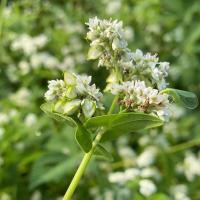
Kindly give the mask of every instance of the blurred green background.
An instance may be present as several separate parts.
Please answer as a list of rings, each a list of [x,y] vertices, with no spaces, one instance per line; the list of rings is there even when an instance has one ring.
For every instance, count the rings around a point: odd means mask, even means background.
[[[157,52],[161,61],[169,61],[171,65],[169,79],[170,87],[186,90],[196,93],[200,97],[200,0],[174,0],[104,0],[100,1],[90,0],[33,0],[22,0],[10,1],[2,0],[0,11],[0,200],[60,200],[72,178],[82,156],[81,151],[74,140],[73,129],[62,123],[50,119],[40,110],[40,106],[44,100],[43,95],[47,88],[47,80],[61,78],[65,69],[81,73],[87,73],[93,76],[93,80],[102,90],[105,85],[104,79],[108,74],[106,70],[97,68],[97,64],[86,60],[89,45],[85,38],[87,30],[85,23],[91,17],[97,16],[101,18],[123,20],[125,35],[132,50],[139,48],[146,52]],[[122,137],[111,143],[106,144],[115,158],[113,162],[93,159],[75,194],[74,199],[80,200],[169,200],[200,200],[200,153],[199,149],[200,141],[199,107],[194,112],[175,106],[173,106],[173,119],[161,129],[148,132],[130,134]],[[151,180],[156,189],[151,195],[143,195],[141,183],[143,179]]]

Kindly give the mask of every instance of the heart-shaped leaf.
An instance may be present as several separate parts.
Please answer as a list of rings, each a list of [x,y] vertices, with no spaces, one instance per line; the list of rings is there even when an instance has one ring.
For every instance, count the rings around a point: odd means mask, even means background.
[[[102,145],[98,144],[95,150],[94,155],[105,160],[112,162],[113,161],[113,157],[112,154],[107,151]]]
[[[106,131],[102,138],[102,141],[105,141],[114,139],[124,134],[144,129],[147,129],[160,126],[163,124],[163,121],[157,117],[149,114],[139,113],[123,113],[119,114],[116,114],[104,115],[96,117],[91,118],[87,121],[85,125],[88,130],[88,128],[105,127]]]
[[[75,135],[77,141],[80,146],[84,152],[88,153],[91,150],[92,146],[92,141],[90,132],[88,132],[86,128],[83,126],[81,122],[77,121],[77,127]]]
[[[54,107],[54,104],[52,103],[47,103],[49,102],[45,103],[40,106],[41,110],[45,112],[48,116],[58,121],[66,121],[68,124],[69,125],[73,127],[76,127],[77,126],[75,121],[70,117],[64,115],[60,113],[55,112],[53,111]]]
[[[196,108],[198,105],[198,99],[196,95],[194,93],[186,91],[175,89],[170,88],[166,88],[166,89],[162,91],[162,93],[166,93],[172,96],[175,102],[182,104],[183,106],[187,108],[192,109]]]

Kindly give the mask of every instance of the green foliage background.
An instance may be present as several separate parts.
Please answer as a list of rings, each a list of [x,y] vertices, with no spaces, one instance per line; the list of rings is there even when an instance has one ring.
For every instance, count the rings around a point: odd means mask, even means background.
[[[46,52],[61,61],[66,57],[62,52],[63,47],[67,47],[70,52],[67,56],[73,60],[72,68],[78,73],[87,73],[93,76],[93,81],[102,89],[105,85],[104,79],[107,75],[106,70],[97,68],[96,63],[87,61],[86,57],[89,46],[85,38],[87,30],[85,23],[90,17],[109,18],[122,20],[125,26],[132,30],[129,40],[129,47],[134,50],[139,47],[146,52],[158,52],[161,61],[169,61],[171,65],[169,82],[171,87],[191,91],[199,96],[200,86],[200,11],[200,0],[194,0],[187,1],[181,0],[172,1],[166,0],[118,0],[120,6],[116,9],[115,5],[110,6],[110,0],[97,1],[89,0],[71,0],[67,1],[61,0],[38,0],[32,1],[28,0],[8,1],[3,0],[1,4],[0,33],[0,114],[6,115],[7,119],[0,117],[0,200],[41,200],[55,200],[63,195],[82,157],[82,153],[74,140],[73,129],[61,123],[48,118],[40,109],[43,99],[43,95],[46,89],[48,80],[62,77],[62,70],[56,67],[52,68],[41,66],[32,69],[24,75],[19,67],[19,62],[30,58],[21,51],[13,51],[11,46],[14,39],[25,33],[31,36],[37,36],[43,33],[48,39],[47,43],[39,52]],[[178,162],[182,162],[186,153],[191,151],[197,156],[200,137],[199,108],[194,111],[182,110],[184,114],[172,120],[167,127],[157,130],[153,130],[152,134],[146,133],[137,133],[123,136],[122,142],[114,142],[106,144],[112,153],[115,159],[112,163],[93,160],[88,169],[76,192],[74,199],[102,199],[109,200],[105,193],[109,191],[114,195],[114,199],[136,199],[140,200],[147,199],[158,200],[173,199],[169,191],[169,187],[174,184],[185,184],[188,189],[188,195],[193,200],[200,200],[200,180],[198,176],[192,181],[188,181],[184,175],[178,174],[175,169]],[[138,190],[137,179],[130,181],[125,185],[112,184],[108,180],[109,173],[116,171],[122,171],[133,166],[131,162],[126,163],[128,156],[122,157],[117,150],[125,140],[126,145],[137,154],[141,153],[146,147],[140,145],[140,137],[149,134],[149,146],[155,145],[160,152],[153,166],[159,169],[162,178],[157,183],[157,193],[148,198],[141,195]],[[26,123],[27,116],[31,113],[36,117],[36,121],[31,124]],[[20,99],[19,91],[26,88],[29,93]],[[182,143],[188,143],[184,146],[175,146]],[[168,146],[163,145],[163,139]],[[106,105],[110,103],[108,98]]]

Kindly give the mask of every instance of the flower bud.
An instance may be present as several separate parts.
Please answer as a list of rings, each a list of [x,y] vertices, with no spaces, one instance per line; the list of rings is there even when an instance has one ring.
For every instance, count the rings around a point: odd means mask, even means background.
[[[93,101],[89,99],[84,99],[82,102],[82,110],[85,117],[88,118],[92,117],[95,112],[96,108],[96,103]]]
[[[96,31],[89,31],[87,34],[86,38],[92,41],[96,39],[97,35],[95,32]]]
[[[71,115],[72,115],[79,109],[81,102],[81,100],[80,99],[76,99],[65,103],[63,106],[63,108],[64,114]]]
[[[88,59],[91,60],[99,58],[102,53],[102,48],[99,46],[91,46],[88,52]]]
[[[64,80],[67,85],[71,85],[72,86],[76,84],[76,76],[73,74],[69,72],[65,72],[64,75]]]
[[[63,102],[64,101],[61,100],[57,101],[54,107],[54,111],[59,113],[63,113]]]
[[[71,99],[75,99],[77,97],[77,93],[76,92],[75,87],[71,86],[69,88],[68,86],[66,93],[65,94],[67,98]]]
[[[112,49],[114,50],[118,49],[122,49],[126,47],[127,45],[126,41],[122,40],[121,40],[117,37],[116,36],[113,40],[112,45]]]
[[[108,77],[106,80],[107,83],[117,83],[118,81],[118,77],[116,73],[114,72],[112,72]]]

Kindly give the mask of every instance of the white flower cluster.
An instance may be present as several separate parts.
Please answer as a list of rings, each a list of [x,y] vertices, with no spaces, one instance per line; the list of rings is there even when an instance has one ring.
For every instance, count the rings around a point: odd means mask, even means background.
[[[110,90],[114,94],[120,93],[121,97],[119,103],[129,110],[156,114],[156,115],[165,120],[169,113],[168,110],[168,95],[160,93],[162,89],[166,88],[167,84],[165,78],[168,76],[169,62],[159,62],[157,55],[153,55],[149,53],[145,54],[138,49],[133,53],[127,46],[127,41],[125,40],[123,27],[121,22],[109,20],[101,20],[96,17],[89,20],[87,24],[89,27],[89,32],[87,33],[87,37],[91,42],[88,54],[88,59],[99,59],[99,66],[104,66],[112,71],[107,80],[108,84],[105,90]]]
[[[169,103],[168,96],[167,94],[163,94],[156,89],[151,88],[153,87],[148,87],[146,86],[144,81],[140,81],[136,80],[137,81],[130,81],[124,82],[121,84],[113,84],[111,88],[111,92],[114,94],[119,94],[120,98],[119,103],[127,109],[131,111],[136,111],[148,113],[153,113],[159,116],[160,118],[165,119],[169,114],[168,109]]]
[[[125,39],[125,32],[122,26],[122,22],[118,22],[117,20],[101,20],[96,17],[89,20],[87,24],[89,27],[89,32],[87,33],[87,37],[91,42],[91,47],[88,54],[89,59],[99,59],[99,66],[104,66],[112,69],[117,68],[125,74],[124,81],[138,79],[146,81],[150,85],[157,86],[159,90],[165,88],[167,84],[165,79],[168,75],[169,63],[167,62],[160,62],[157,56],[149,53],[145,54],[140,50],[138,49],[133,53],[127,46],[127,42]]]
[[[147,179],[144,179],[139,182],[140,189],[139,189],[141,194],[147,197],[151,196],[152,194],[156,192],[157,189],[155,185],[152,181]]]
[[[132,54],[133,58],[133,65],[126,65],[125,71],[129,71],[129,72],[134,79],[140,78],[138,79],[143,80],[149,80],[146,82],[150,81],[149,85],[157,86],[158,89],[161,90],[165,88],[166,88],[167,84],[165,78],[168,76],[169,64],[168,62],[159,62],[157,55],[151,55],[150,53],[144,54],[143,53],[141,50],[138,49]]]
[[[98,109],[103,109],[102,102],[101,104],[102,94],[97,87],[96,89],[95,83],[91,85],[91,76],[72,74],[74,73],[65,72],[64,76],[64,80],[53,80],[49,81],[48,89],[49,89],[45,94],[45,99],[48,101],[55,103],[55,110],[56,112],[60,112],[68,115],[72,115],[78,111],[82,112],[86,118],[92,117],[98,107]],[[81,107],[81,111],[80,110]]]
[[[11,45],[11,49],[15,51],[21,50],[26,55],[31,55],[31,54],[36,52],[39,49],[45,46],[48,41],[47,37],[46,36],[42,34],[34,37],[29,36],[31,35],[26,34],[22,34],[13,41]]]
[[[141,178],[138,183],[139,187],[139,190],[142,195],[147,197],[152,195],[152,194],[156,192],[157,189],[155,184],[154,183],[154,182],[146,178],[151,178],[149,177],[143,178],[141,175],[141,171],[139,169],[135,168],[129,168],[131,169],[127,169],[123,172],[116,172],[110,173],[108,178],[111,183],[119,183],[117,184],[122,185],[128,182],[129,181],[135,180],[137,177],[137,180],[140,176]]]
[[[197,156],[193,153],[189,152],[187,152],[184,159],[183,163],[179,163],[177,167],[177,171],[184,174],[186,177],[188,181],[193,181],[195,178],[200,176],[200,154],[199,152],[199,156]]]
[[[125,39],[124,38],[124,34],[122,26],[122,22],[118,22],[117,20],[111,21],[113,20],[101,20],[96,17],[95,18],[89,19],[89,23],[86,24],[89,26],[89,31],[87,34],[87,39],[91,41],[90,47],[91,45],[91,47],[88,54],[88,58],[91,59],[95,59],[99,58],[99,66],[105,66],[108,68],[112,68],[120,63],[117,63],[122,56],[126,51],[130,51],[127,48],[127,43]]]
[[[190,196],[189,198],[187,194],[188,193],[188,189],[186,185],[182,184],[178,184],[180,185],[175,185],[171,186],[170,191],[171,195],[172,195],[174,200],[191,200]]]

